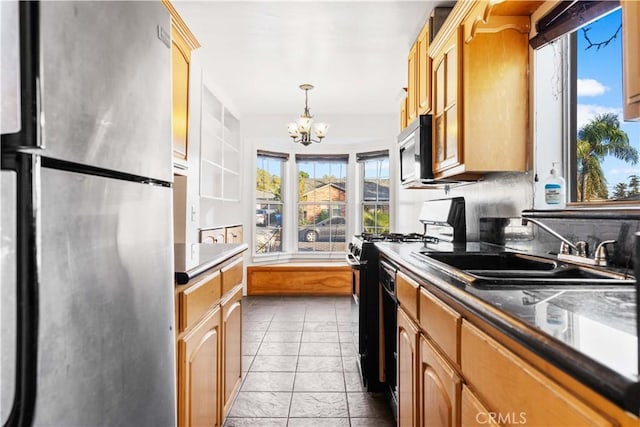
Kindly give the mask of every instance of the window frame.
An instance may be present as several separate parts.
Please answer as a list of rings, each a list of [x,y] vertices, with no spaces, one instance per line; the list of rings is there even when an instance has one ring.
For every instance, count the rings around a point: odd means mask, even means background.
[[[254,182],[254,188],[256,192],[255,197],[255,205],[275,205],[280,206],[281,217],[279,229],[280,235],[280,250],[262,252],[258,252],[258,246],[257,242],[258,232],[261,228],[256,223],[255,217],[253,217],[253,256],[258,257],[278,256],[285,253],[287,248],[286,239],[288,232],[285,221],[287,204],[286,199],[287,188],[286,171],[289,158],[289,154],[285,153],[271,152],[263,150],[257,150],[255,171],[256,175]],[[258,165],[261,158],[276,160],[280,160],[280,200],[267,199],[258,197],[257,174],[259,169]],[[267,221],[270,219],[267,216]]]
[[[386,232],[390,232],[391,224],[391,162],[389,150],[378,150],[378,151],[359,153],[356,154],[356,161],[359,165],[359,185],[360,183],[359,200],[358,220],[361,227],[361,231],[365,233],[364,215],[365,205],[386,206],[389,217],[389,224]],[[388,189],[388,197],[385,201],[378,199],[380,193],[376,192],[376,200],[365,200],[364,196],[366,183],[365,184],[366,167],[365,163],[369,161],[375,161],[380,159],[386,159],[387,163],[387,168],[388,174],[387,178],[389,182]],[[375,232],[379,233],[380,227],[376,221]],[[378,182],[381,179],[379,175],[375,178]]]
[[[534,50],[561,39],[565,39],[566,47],[563,57],[567,64],[564,68],[564,75],[562,79],[568,83],[563,91],[561,124],[562,132],[560,136],[564,142],[562,146],[562,169],[566,184],[566,206],[565,210],[578,209],[585,212],[590,209],[602,211],[603,208],[609,208],[613,210],[622,209],[638,205],[638,201],[610,200],[604,200],[581,202],[577,201],[577,156],[576,152],[577,144],[577,109],[578,103],[577,94],[578,72],[578,40],[580,30],[583,26],[584,20],[574,21],[574,27],[569,29],[563,35],[555,35],[553,39],[549,37],[544,43],[537,46],[531,43]],[[619,9],[620,5],[615,6],[608,2],[592,2],[596,3],[603,3],[603,8],[594,8],[589,18],[590,22],[594,21]],[[547,164],[539,164],[536,158],[535,171],[539,174],[538,179],[543,180],[547,175],[549,168]],[[542,147],[536,147],[535,151],[543,150],[548,146],[543,143]],[[536,144],[541,143],[537,139]],[[598,14],[593,15],[597,10]],[[620,53],[624,55],[624,50]]]
[[[296,172],[294,181],[299,184],[300,168],[300,163],[312,161],[321,162],[332,162],[344,164],[344,191],[345,195],[343,201],[327,200],[329,201],[302,201],[300,198],[301,194],[295,190],[296,197],[295,206],[295,249],[291,252],[297,256],[315,254],[311,256],[331,256],[337,254],[344,254],[347,250],[347,236],[349,235],[348,224],[349,207],[348,198],[349,191],[348,187],[349,179],[349,154],[295,154],[295,170]],[[343,250],[312,250],[308,251],[302,250],[300,246],[301,240],[300,234],[302,230],[300,223],[300,211],[302,206],[316,206],[319,205],[327,205],[330,219],[335,217],[334,211],[343,209],[345,215],[338,215],[344,217],[344,241],[338,240],[328,240],[330,248],[335,244],[344,244]],[[318,222],[309,225],[316,226]],[[333,183],[330,182],[324,185],[330,185]]]

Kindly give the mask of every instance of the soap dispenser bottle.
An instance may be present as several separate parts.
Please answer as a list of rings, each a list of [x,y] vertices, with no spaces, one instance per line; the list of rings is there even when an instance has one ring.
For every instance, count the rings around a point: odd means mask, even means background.
[[[564,209],[566,206],[566,199],[565,180],[557,172],[555,168],[556,162],[553,162],[550,174],[544,181],[544,198],[546,209]]]

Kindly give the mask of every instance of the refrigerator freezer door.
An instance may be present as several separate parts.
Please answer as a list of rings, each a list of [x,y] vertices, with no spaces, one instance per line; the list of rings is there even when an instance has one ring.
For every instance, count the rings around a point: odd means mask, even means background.
[[[40,315],[37,396],[34,425],[71,425],[78,426],[111,425],[175,426],[175,356],[173,256],[171,212],[172,197],[170,188],[42,168],[42,271],[40,287]]]
[[[18,1],[2,1],[0,4],[0,83],[1,92],[0,117],[0,134],[17,133],[20,129],[20,87],[19,36]]]
[[[141,2],[84,1],[80,2],[40,2],[40,39],[42,55],[42,101],[45,123],[43,132],[44,156],[166,181],[172,181],[171,110],[171,63],[170,48],[158,38],[159,26],[170,33],[170,20],[167,10],[160,2]]]
[[[1,361],[0,366],[0,421],[4,426],[11,412],[15,391],[16,355],[16,330],[17,326],[16,307],[16,187],[16,172],[2,171],[0,178],[1,199],[0,244],[0,254],[1,258],[0,269],[0,293],[2,305],[0,311],[1,340],[0,345],[2,350],[0,354]]]

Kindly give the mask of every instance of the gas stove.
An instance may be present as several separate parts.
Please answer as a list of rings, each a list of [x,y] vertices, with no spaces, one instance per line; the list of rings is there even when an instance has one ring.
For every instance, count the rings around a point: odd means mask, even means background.
[[[440,239],[436,237],[423,234],[415,233],[401,234],[403,233],[383,233],[381,234],[364,232],[354,236],[348,246],[349,251],[351,256],[361,263],[366,263],[372,251],[373,244],[377,242],[414,242],[435,243],[439,243]]]

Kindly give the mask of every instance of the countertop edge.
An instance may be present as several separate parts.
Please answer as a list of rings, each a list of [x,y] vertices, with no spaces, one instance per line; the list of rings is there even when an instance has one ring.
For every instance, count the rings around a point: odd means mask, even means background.
[[[184,272],[175,271],[175,279],[178,285],[182,285],[187,283],[199,275],[218,264],[222,263],[230,258],[247,250],[249,245],[246,243],[242,243],[228,249],[230,250],[222,252],[215,257],[208,260]]]
[[[420,268],[407,262],[403,256],[391,250],[387,250],[383,245],[375,244],[381,253],[412,273],[428,281],[465,308],[526,348],[620,407],[636,415],[640,415],[640,382],[635,382],[562,343],[545,333],[536,329],[517,319],[508,313],[465,291],[466,284],[454,275],[432,268],[426,263]]]

